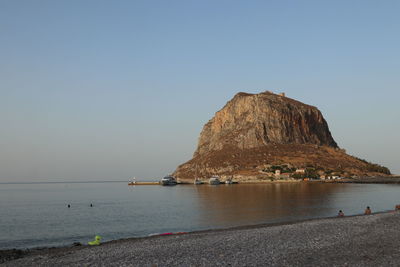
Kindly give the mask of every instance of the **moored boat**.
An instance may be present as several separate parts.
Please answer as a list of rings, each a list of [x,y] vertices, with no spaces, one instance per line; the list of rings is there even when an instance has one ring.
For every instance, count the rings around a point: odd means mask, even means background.
[[[197,185],[203,184],[203,183],[200,179],[196,178],[194,181],[194,184]]]
[[[218,176],[212,176],[209,180],[209,184],[212,185],[218,185],[220,184],[220,180]]]
[[[233,184],[233,182],[232,178],[227,178],[229,179],[225,180],[225,184]]]
[[[161,179],[160,184],[165,186],[170,185],[176,185],[177,183],[176,179],[172,176],[165,176],[165,177]]]
[[[133,181],[131,179],[128,181],[128,185],[136,185],[136,179],[134,176]]]

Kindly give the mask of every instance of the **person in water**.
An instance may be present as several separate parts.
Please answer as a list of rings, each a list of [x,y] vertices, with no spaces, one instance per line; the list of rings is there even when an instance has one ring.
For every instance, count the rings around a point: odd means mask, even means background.
[[[67,207],[70,208],[70,204],[68,204]]]
[[[91,202],[90,207],[93,207],[93,204]]]
[[[364,215],[371,215],[371,213],[372,213],[370,208],[368,205],[367,208],[365,210]]]
[[[344,217],[344,214],[342,210],[339,210],[338,217]]]

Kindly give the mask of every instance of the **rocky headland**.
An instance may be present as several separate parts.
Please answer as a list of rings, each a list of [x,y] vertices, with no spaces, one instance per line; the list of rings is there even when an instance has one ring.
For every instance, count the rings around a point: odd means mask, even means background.
[[[347,154],[345,150],[338,147],[329,130],[328,124],[321,113],[317,108],[287,97],[283,94],[277,94],[267,91],[258,94],[238,93],[204,126],[199,139],[198,146],[191,160],[179,166],[173,175],[182,181],[191,181],[195,178],[206,179],[213,175],[218,175],[224,178],[233,178],[237,181],[279,179],[322,178],[336,176],[354,177],[359,176],[385,176],[390,175],[390,171],[385,167],[371,163]]]

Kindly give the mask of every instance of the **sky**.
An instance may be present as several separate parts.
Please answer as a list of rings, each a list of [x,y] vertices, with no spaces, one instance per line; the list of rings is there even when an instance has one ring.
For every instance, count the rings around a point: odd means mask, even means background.
[[[266,90],[285,92],[287,96],[319,108],[327,121],[334,139],[350,154],[389,167],[393,173],[400,173],[400,122],[400,28],[400,1],[223,1],[151,1],[114,1],[88,0],[40,1],[0,0],[0,182],[127,180],[135,176],[139,180],[155,180],[174,171],[177,166],[192,158],[202,126],[238,92],[258,93]]]

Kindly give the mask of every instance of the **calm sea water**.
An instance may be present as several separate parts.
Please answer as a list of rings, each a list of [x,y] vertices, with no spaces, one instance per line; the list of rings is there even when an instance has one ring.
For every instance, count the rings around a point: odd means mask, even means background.
[[[310,218],[335,216],[340,208],[348,215],[361,213],[368,204],[374,212],[393,209],[395,204],[400,202],[400,185],[331,184],[296,183],[290,184],[228,185],[211,186],[207,185],[185,185],[171,187],[153,186],[129,186],[125,183],[116,182],[114,183],[76,183],[54,184],[0,184],[0,249],[71,245],[74,242],[88,242],[97,234],[101,235],[105,241],[122,238],[146,236],[155,233],[188,231],[265,223],[286,222]],[[71,204],[71,208],[67,208],[67,204]]]

